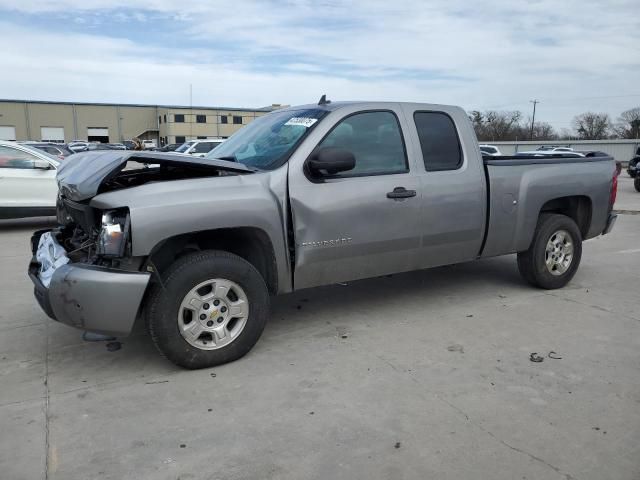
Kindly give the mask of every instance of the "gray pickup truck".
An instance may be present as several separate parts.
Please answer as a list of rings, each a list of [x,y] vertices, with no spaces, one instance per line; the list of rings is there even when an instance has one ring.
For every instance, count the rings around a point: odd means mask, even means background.
[[[202,159],[164,153],[104,151],[75,154],[59,170],[58,228],[36,232],[32,239],[33,258],[29,270],[38,302],[51,318],[86,331],[122,336],[129,333],[137,317],[142,316],[157,347],[170,361],[187,368],[203,368],[239,359],[258,341],[269,315],[270,296],[306,288],[516,253],[520,272],[529,284],[548,289],[563,287],[574,276],[581,260],[582,241],[610,232],[616,218],[612,210],[617,188],[614,159],[606,156],[483,157],[468,117],[462,108],[432,104],[355,102],[321,103],[281,109],[255,120]]]

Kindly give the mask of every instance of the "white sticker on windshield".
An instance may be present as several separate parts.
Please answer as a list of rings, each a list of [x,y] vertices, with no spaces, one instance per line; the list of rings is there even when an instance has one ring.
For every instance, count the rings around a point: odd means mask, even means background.
[[[294,117],[290,119],[283,125],[300,125],[305,127],[308,128],[310,127],[318,121],[319,120],[315,118],[299,117]]]

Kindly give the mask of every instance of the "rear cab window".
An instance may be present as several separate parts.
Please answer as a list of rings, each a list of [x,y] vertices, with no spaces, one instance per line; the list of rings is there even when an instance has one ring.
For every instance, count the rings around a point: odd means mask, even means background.
[[[438,171],[457,170],[463,165],[463,154],[456,127],[450,116],[442,112],[424,111],[418,111],[414,113],[414,120],[418,135],[425,168],[428,171]]]

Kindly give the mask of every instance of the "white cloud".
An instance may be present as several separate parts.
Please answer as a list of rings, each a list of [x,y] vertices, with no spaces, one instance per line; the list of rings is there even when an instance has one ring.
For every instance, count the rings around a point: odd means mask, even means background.
[[[589,108],[614,114],[640,103],[640,96],[623,98],[586,98],[640,93],[636,79],[640,73],[640,32],[636,29],[636,1],[602,2],[570,0],[561,3],[549,0],[524,3],[497,1],[474,3],[459,0],[420,2],[377,0],[346,2],[314,1],[280,2],[234,1],[104,0],[91,1],[73,0],[44,1],[27,0],[3,0],[3,8],[24,15],[68,14],[77,19],[91,18],[91,34],[71,33],[52,26],[47,32],[15,24],[0,25],[5,38],[15,38],[14,48],[2,57],[14,74],[0,77],[2,97],[164,103],[186,103],[189,83],[194,84],[194,102],[203,104],[257,106],[274,102],[297,103],[313,101],[323,92],[336,99],[374,99],[424,101],[459,104],[468,109],[493,106],[529,111],[528,99],[540,98],[539,118],[566,127],[573,115]],[[143,28],[151,41],[162,34],[160,19],[174,19],[182,28],[175,40],[162,46],[132,35],[132,40],[108,37],[110,22],[126,22],[132,29]]]

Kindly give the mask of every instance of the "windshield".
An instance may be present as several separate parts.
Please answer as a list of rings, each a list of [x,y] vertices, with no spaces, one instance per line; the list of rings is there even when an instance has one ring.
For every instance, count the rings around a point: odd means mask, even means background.
[[[192,142],[188,142],[184,143],[174,151],[182,153],[188,150],[195,142],[191,141]]]
[[[303,110],[296,110],[276,111],[255,120],[240,130],[223,143],[207,154],[206,158],[234,161],[262,170],[271,170],[277,168],[285,162],[306,134],[314,128],[317,123],[328,111],[320,109],[307,109]]]

